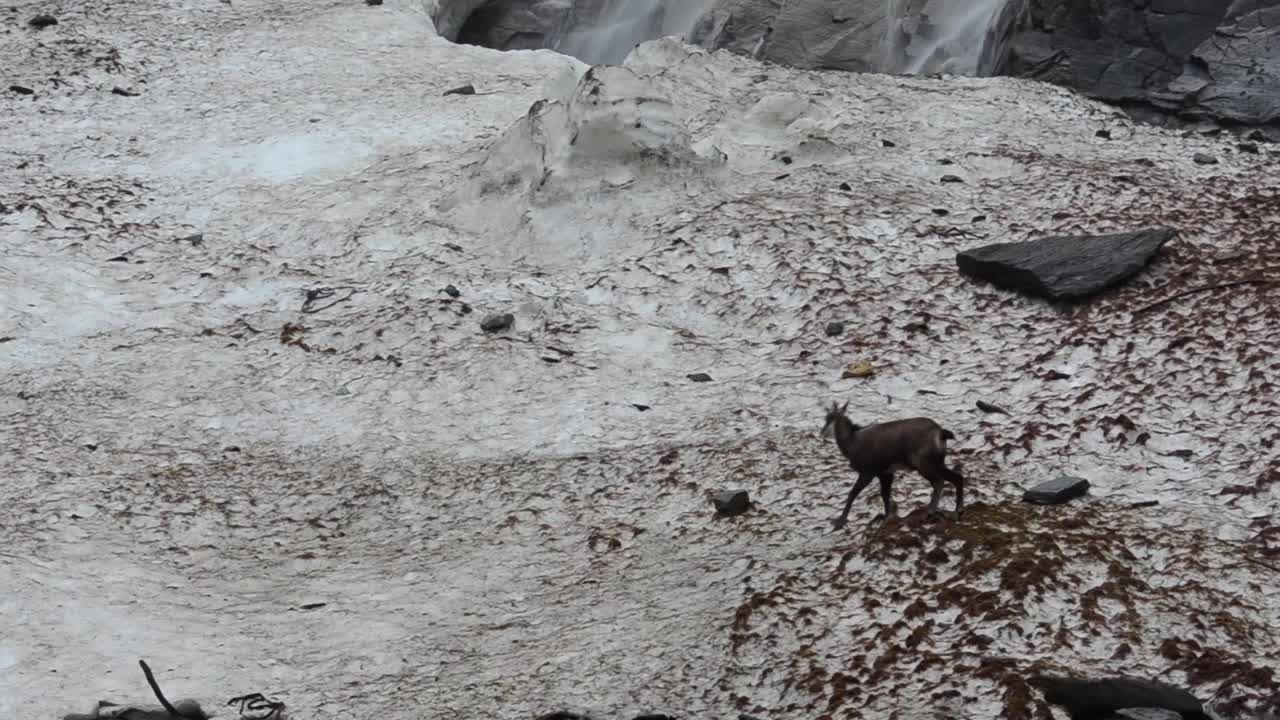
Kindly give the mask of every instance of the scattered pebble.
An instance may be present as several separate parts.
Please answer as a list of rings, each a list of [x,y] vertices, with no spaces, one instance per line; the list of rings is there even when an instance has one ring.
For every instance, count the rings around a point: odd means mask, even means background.
[[[1086,494],[1090,488],[1089,480],[1065,475],[1050,481],[1042,483],[1025,491],[1023,498],[1025,502],[1044,505],[1053,505],[1062,504]]]
[[[699,372],[686,375],[688,379],[694,382],[708,382],[712,381],[712,377],[708,374],[703,372]]]
[[[746,513],[750,506],[749,493],[744,490],[718,492],[712,497],[712,501],[718,514],[725,516],[734,516]]]
[[[58,21],[53,15],[41,13],[31,18],[28,22],[29,26],[37,30],[43,29],[50,26],[57,25]]]
[[[480,327],[484,332],[493,333],[508,329],[514,324],[514,316],[510,313],[504,313],[488,316],[481,322]]]
[[[934,208],[931,212],[937,216],[941,217],[949,215],[949,210],[942,208]]]
[[[383,0],[365,0],[366,5],[371,6],[379,6],[383,4]]]
[[[826,324],[825,329],[825,334],[830,337],[838,336],[844,333],[844,324],[839,321],[831,321]]]
[[[1110,140],[1112,136],[1109,130],[1104,129],[1100,129],[1095,132],[1095,137],[1103,139]]]
[[[455,285],[450,284],[443,288],[443,292],[453,298],[456,298],[460,296],[460,291]]]
[[[1241,152],[1253,154],[1259,154],[1259,148],[1257,144],[1253,142],[1242,142],[1237,145],[1237,149]]]
[[[853,191],[851,185],[847,182],[842,182],[839,187],[841,191],[849,192]]]
[[[1046,377],[1050,380],[1063,380],[1068,379],[1072,376],[1067,373],[1056,370],[1049,370]]]
[[[456,95],[475,95],[476,91],[474,85],[470,83],[447,90],[443,94],[443,96]]]
[[[1010,415],[1008,411],[996,405],[980,400],[976,404],[977,408],[982,411],[988,413],[995,413],[999,414]]]
[[[941,183],[962,183],[965,181],[958,176],[952,174],[948,174],[941,177],[940,180]]]
[[[642,412],[650,410],[652,406],[637,403],[633,403],[632,406],[638,410]]]
[[[937,164],[947,166],[954,164],[954,161],[948,158],[942,158],[937,160]]]
[[[11,84],[8,89],[12,92],[24,95],[31,95],[36,92],[31,88],[15,84]]]
[[[118,86],[114,86],[111,92],[116,95],[128,97],[135,97],[141,94]]]
[[[1217,164],[1218,162],[1217,158],[1211,155],[1204,153],[1196,153],[1193,157],[1193,161],[1198,164],[1205,165],[1210,165]]]
[[[1136,509],[1149,507],[1153,507],[1159,505],[1159,500],[1148,500],[1146,501],[1141,501],[1132,503],[1128,505],[1129,508]]]
[[[881,139],[882,146],[886,148],[892,148],[897,147],[895,143],[891,141],[886,139]]]

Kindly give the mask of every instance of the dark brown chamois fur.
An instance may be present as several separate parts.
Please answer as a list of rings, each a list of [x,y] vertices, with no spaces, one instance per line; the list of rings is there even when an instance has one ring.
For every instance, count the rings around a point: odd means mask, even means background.
[[[832,522],[836,530],[844,528],[854,500],[873,479],[878,477],[886,518],[896,514],[896,504],[890,499],[895,470],[913,469],[930,481],[933,490],[928,512],[932,515],[941,513],[938,507],[944,483],[950,483],[956,490],[956,506],[951,518],[958,519],[963,511],[964,477],[945,465],[946,441],[956,436],[930,419],[921,417],[887,422],[861,427],[853,423],[846,415],[847,401],[842,408],[833,403],[827,411],[825,424],[822,433],[824,437],[834,437],[838,446],[858,474],[858,478],[848,495],[841,516]]]

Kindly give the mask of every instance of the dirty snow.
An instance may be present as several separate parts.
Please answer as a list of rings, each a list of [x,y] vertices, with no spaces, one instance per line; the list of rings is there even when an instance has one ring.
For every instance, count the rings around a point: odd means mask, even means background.
[[[1280,661],[1277,568],[1277,289],[1256,284],[1191,295],[1142,313],[1138,309],[1186,288],[1276,273],[1273,230],[1280,217],[1274,150],[1238,154],[1230,140],[1147,128],[1061,89],[1010,79],[938,79],[799,72],[663,40],[641,46],[622,68],[593,69],[548,51],[499,53],[436,38],[426,9],[412,2],[67,3],[55,8],[61,24],[35,33],[24,22],[44,6],[18,5],[0,42],[7,77],[37,94],[4,94],[0,158],[1,443],[0,604],[11,629],[0,638],[0,715],[42,717],[148,696],[135,661],[146,658],[169,693],[212,704],[255,690],[281,697],[297,717],[524,717],[560,707],[720,718],[742,711],[798,717],[1027,717],[1026,670],[1146,673],[1247,708],[1278,703],[1272,670]],[[926,413],[954,431],[972,510],[960,525],[928,524],[917,515],[871,529],[879,497],[864,496],[846,534],[828,531],[852,477],[831,447],[817,440],[821,403],[839,397],[864,421]],[[1170,223],[1183,231],[1142,277],[1082,308],[1054,308],[959,278],[953,253],[972,244]],[[1063,472],[1089,477],[1093,496],[1060,509],[1022,506],[1021,487]],[[714,521],[706,495],[725,486],[749,489],[758,509],[737,521]],[[904,511],[928,497],[925,482],[904,475],[895,488]],[[486,336],[481,318],[512,311],[515,330]],[[840,379],[844,366],[867,359],[878,369],[872,379]],[[1011,410],[1011,417],[978,413],[979,398]],[[830,319],[849,327],[839,339],[821,332]],[[480,95],[440,96],[469,81]]]

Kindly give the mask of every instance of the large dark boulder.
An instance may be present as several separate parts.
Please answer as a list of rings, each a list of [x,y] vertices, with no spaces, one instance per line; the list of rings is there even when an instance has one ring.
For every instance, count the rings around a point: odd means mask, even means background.
[[[999,73],[1028,76],[1076,89],[1092,97],[1139,109],[1143,107],[1193,118],[1205,118],[1250,125],[1280,123],[1280,0],[1243,0],[1207,2],[1197,0],[1031,0],[1027,20],[1015,35]]]
[[[1157,682],[1138,678],[1120,677],[1091,680],[1056,676],[1036,675],[1028,678],[1027,683],[1043,692],[1046,702],[1065,708],[1073,720],[1097,719],[1111,717],[1116,710],[1135,708],[1162,708],[1178,714],[1185,720],[1210,720],[1200,701],[1187,691]]]
[[[1102,235],[1057,236],[1024,242],[991,244],[958,253],[956,260],[959,270],[964,274],[985,280],[997,286],[1057,301],[1083,299],[1119,284],[1145,267],[1164,244],[1177,234],[1174,228],[1152,228],[1133,232]]]

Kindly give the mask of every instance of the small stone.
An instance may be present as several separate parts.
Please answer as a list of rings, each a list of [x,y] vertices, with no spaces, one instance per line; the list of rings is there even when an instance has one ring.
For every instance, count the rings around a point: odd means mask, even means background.
[[[941,177],[940,180],[941,183],[964,183],[964,180],[958,176],[952,174],[948,174]]]
[[[703,372],[699,372],[686,375],[688,379],[694,382],[708,382],[712,381],[712,377],[708,374]]]
[[[450,284],[443,288],[443,292],[453,298],[456,298],[460,296],[460,291],[455,285]]]
[[[839,187],[841,191],[849,192],[853,191],[851,185],[847,182],[842,182]]]
[[[844,332],[844,323],[837,321],[827,322],[825,329],[825,334],[830,337],[839,336]]]
[[[954,161],[948,158],[942,158],[937,160],[938,164],[946,166],[953,165]]]
[[[1259,154],[1259,148],[1257,144],[1253,142],[1242,142],[1237,145],[1237,149],[1241,152],[1253,154]]]
[[[475,95],[476,91],[474,85],[470,83],[450,89],[444,92],[442,96],[457,95]]]
[[[365,0],[367,6],[379,6],[383,4],[383,0]]]
[[[792,164],[793,160],[790,156],[784,155],[780,157],[781,163],[788,165]]]
[[[1049,370],[1045,376],[1050,380],[1063,380],[1068,379],[1072,376],[1067,373],[1056,370]]]
[[[976,402],[976,407],[980,410],[987,413],[992,413],[1010,415],[1008,411],[996,405],[980,400]]]
[[[1054,480],[1043,483],[1025,491],[1023,498],[1025,502],[1044,505],[1053,505],[1062,504],[1086,494],[1090,488],[1089,480],[1065,475]]]
[[[140,93],[117,86],[112,89],[112,94],[127,97],[137,97]]]
[[[1204,153],[1196,153],[1193,157],[1194,162],[1201,165],[1210,165],[1217,164],[1218,162],[1217,158],[1211,155]]]
[[[881,142],[883,147],[888,148],[892,148],[897,147],[895,143],[891,141],[886,139],[882,139]]]
[[[487,316],[479,325],[484,332],[493,333],[501,331],[510,328],[514,322],[514,316],[508,313]]]
[[[38,30],[58,24],[58,20],[53,16],[49,14],[39,14],[28,20],[28,25],[33,28]]]
[[[651,406],[644,404],[637,403],[633,403],[632,406],[638,410],[642,412],[647,411],[652,408]]]
[[[743,490],[735,491],[722,491],[715,494],[712,499],[713,503],[718,514],[726,516],[735,516],[745,513],[749,509],[750,503],[748,492]]]
[[[1102,139],[1109,140],[1111,139],[1111,134],[1109,130],[1104,129],[1100,129],[1095,132],[1095,136]]]
[[[11,84],[8,89],[12,92],[23,95],[31,95],[35,93],[33,89],[23,86],[15,84]]]
[[[932,208],[932,213],[939,217],[943,217],[949,215],[949,210],[942,208]]]

